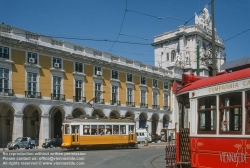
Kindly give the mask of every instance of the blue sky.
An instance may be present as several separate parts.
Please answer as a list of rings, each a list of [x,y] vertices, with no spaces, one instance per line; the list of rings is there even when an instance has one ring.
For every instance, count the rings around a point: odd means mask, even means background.
[[[190,19],[187,25],[194,25],[194,13],[199,13],[210,0],[115,0],[35,0],[3,0],[0,7],[0,22],[36,33],[56,37],[65,37],[59,39],[92,48],[149,64],[154,65],[154,49],[151,45],[155,36],[165,32],[171,31],[176,29]],[[250,0],[214,0],[215,10],[215,26],[218,36],[225,41],[227,61],[230,61],[250,55]],[[209,5],[209,10],[211,14],[211,5]],[[157,17],[166,17],[162,19],[157,19]],[[236,35],[245,31],[244,34]],[[120,42],[114,43],[115,39]],[[166,18],[171,17],[176,19]]]

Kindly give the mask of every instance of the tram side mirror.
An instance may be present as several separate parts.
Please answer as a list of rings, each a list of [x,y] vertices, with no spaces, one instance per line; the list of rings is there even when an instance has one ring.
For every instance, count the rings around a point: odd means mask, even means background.
[[[171,142],[171,136],[169,136],[168,139],[169,142]]]

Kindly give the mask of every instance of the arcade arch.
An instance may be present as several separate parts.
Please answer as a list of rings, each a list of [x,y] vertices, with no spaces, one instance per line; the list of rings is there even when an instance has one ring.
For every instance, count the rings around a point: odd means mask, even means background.
[[[152,123],[151,127],[152,125],[151,129],[152,127],[152,134],[156,134],[159,120],[159,118],[158,114],[153,114],[151,119],[152,119],[151,125]]]
[[[115,110],[111,111],[111,112],[109,116],[109,118],[119,118],[121,116],[119,112]]]
[[[126,112],[125,116],[126,118],[129,117],[133,120],[135,119],[135,116],[133,112],[129,111],[127,112]]]
[[[62,121],[63,121],[65,116],[65,112],[63,108],[59,106],[55,106],[51,108],[50,113],[50,121],[51,125],[50,130],[50,136],[51,138],[60,137],[62,136],[62,129],[61,131]]]
[[[101,118],[104,118],[105,116],[104,112],[103,111],[99,109],[95,109],[92,114],[92,116],[96,117],[97,116]]]
[[[146,113],[144,112],[142,112],[139,116],[139,128],[146,128],[147,121],[148,117]]]
[[[169,115],[165,114],[163,117],[163,127],[166,127],[166,123],[168,126],[168,124],[170,120],[170,119]]]
[[[13,123],[14,119],[13,113],[14,115],[14,110],[10,104],[6,103],[0,103],[0,146],[2,147],[6,146],[9,141],[12,141]]]
[[[85,117],[86,116],[86,112],[82,109],[78,108],[75,108],[72,113],[72,117],[74,118],[78,118]]]
[[[27,136],[35,138],[36,143],[39,145],[39,135],[40,131],[41,111],[39,107],[35,105],[28,105],[24,108],[23,113],[23,136]]]

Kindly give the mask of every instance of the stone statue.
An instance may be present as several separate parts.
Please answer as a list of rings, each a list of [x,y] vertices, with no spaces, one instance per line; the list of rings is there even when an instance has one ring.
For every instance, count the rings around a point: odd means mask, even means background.
[[[204,28],[211,28],[210,17],[209,11],[208,10],[208,6],[206,5],[202,11],[202,14],[198,16],[195,12],[195,24],[197,24]]]
[[[204,22],[205,24],[209,24],[210,20],[210,16],[209,12],[207,8],[209,7],[206,5],[203,10],[203,14]]]
[[[189,65],[190,63],[190,59],[189,50],[187,46],[186,48],[186,55],[185,53],[186,59],[186,64]]]
[[[182,66],[182,58],[181,53],[179,53],[176,55],[175,64],[175,65],[179,67],[180,66]]]

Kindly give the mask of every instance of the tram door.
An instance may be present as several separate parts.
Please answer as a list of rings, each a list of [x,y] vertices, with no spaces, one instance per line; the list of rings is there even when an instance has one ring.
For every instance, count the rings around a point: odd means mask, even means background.
[[[129,142],[134,142],[136,139],[135,130],[135,126],[133,125],[129,125]]]
[[[72,145],[78,145],[79,144],[79,140],[80,136],[79,135],[79,127],[81,126],[77,125],[73,125],[71,126],[72,134]]]

